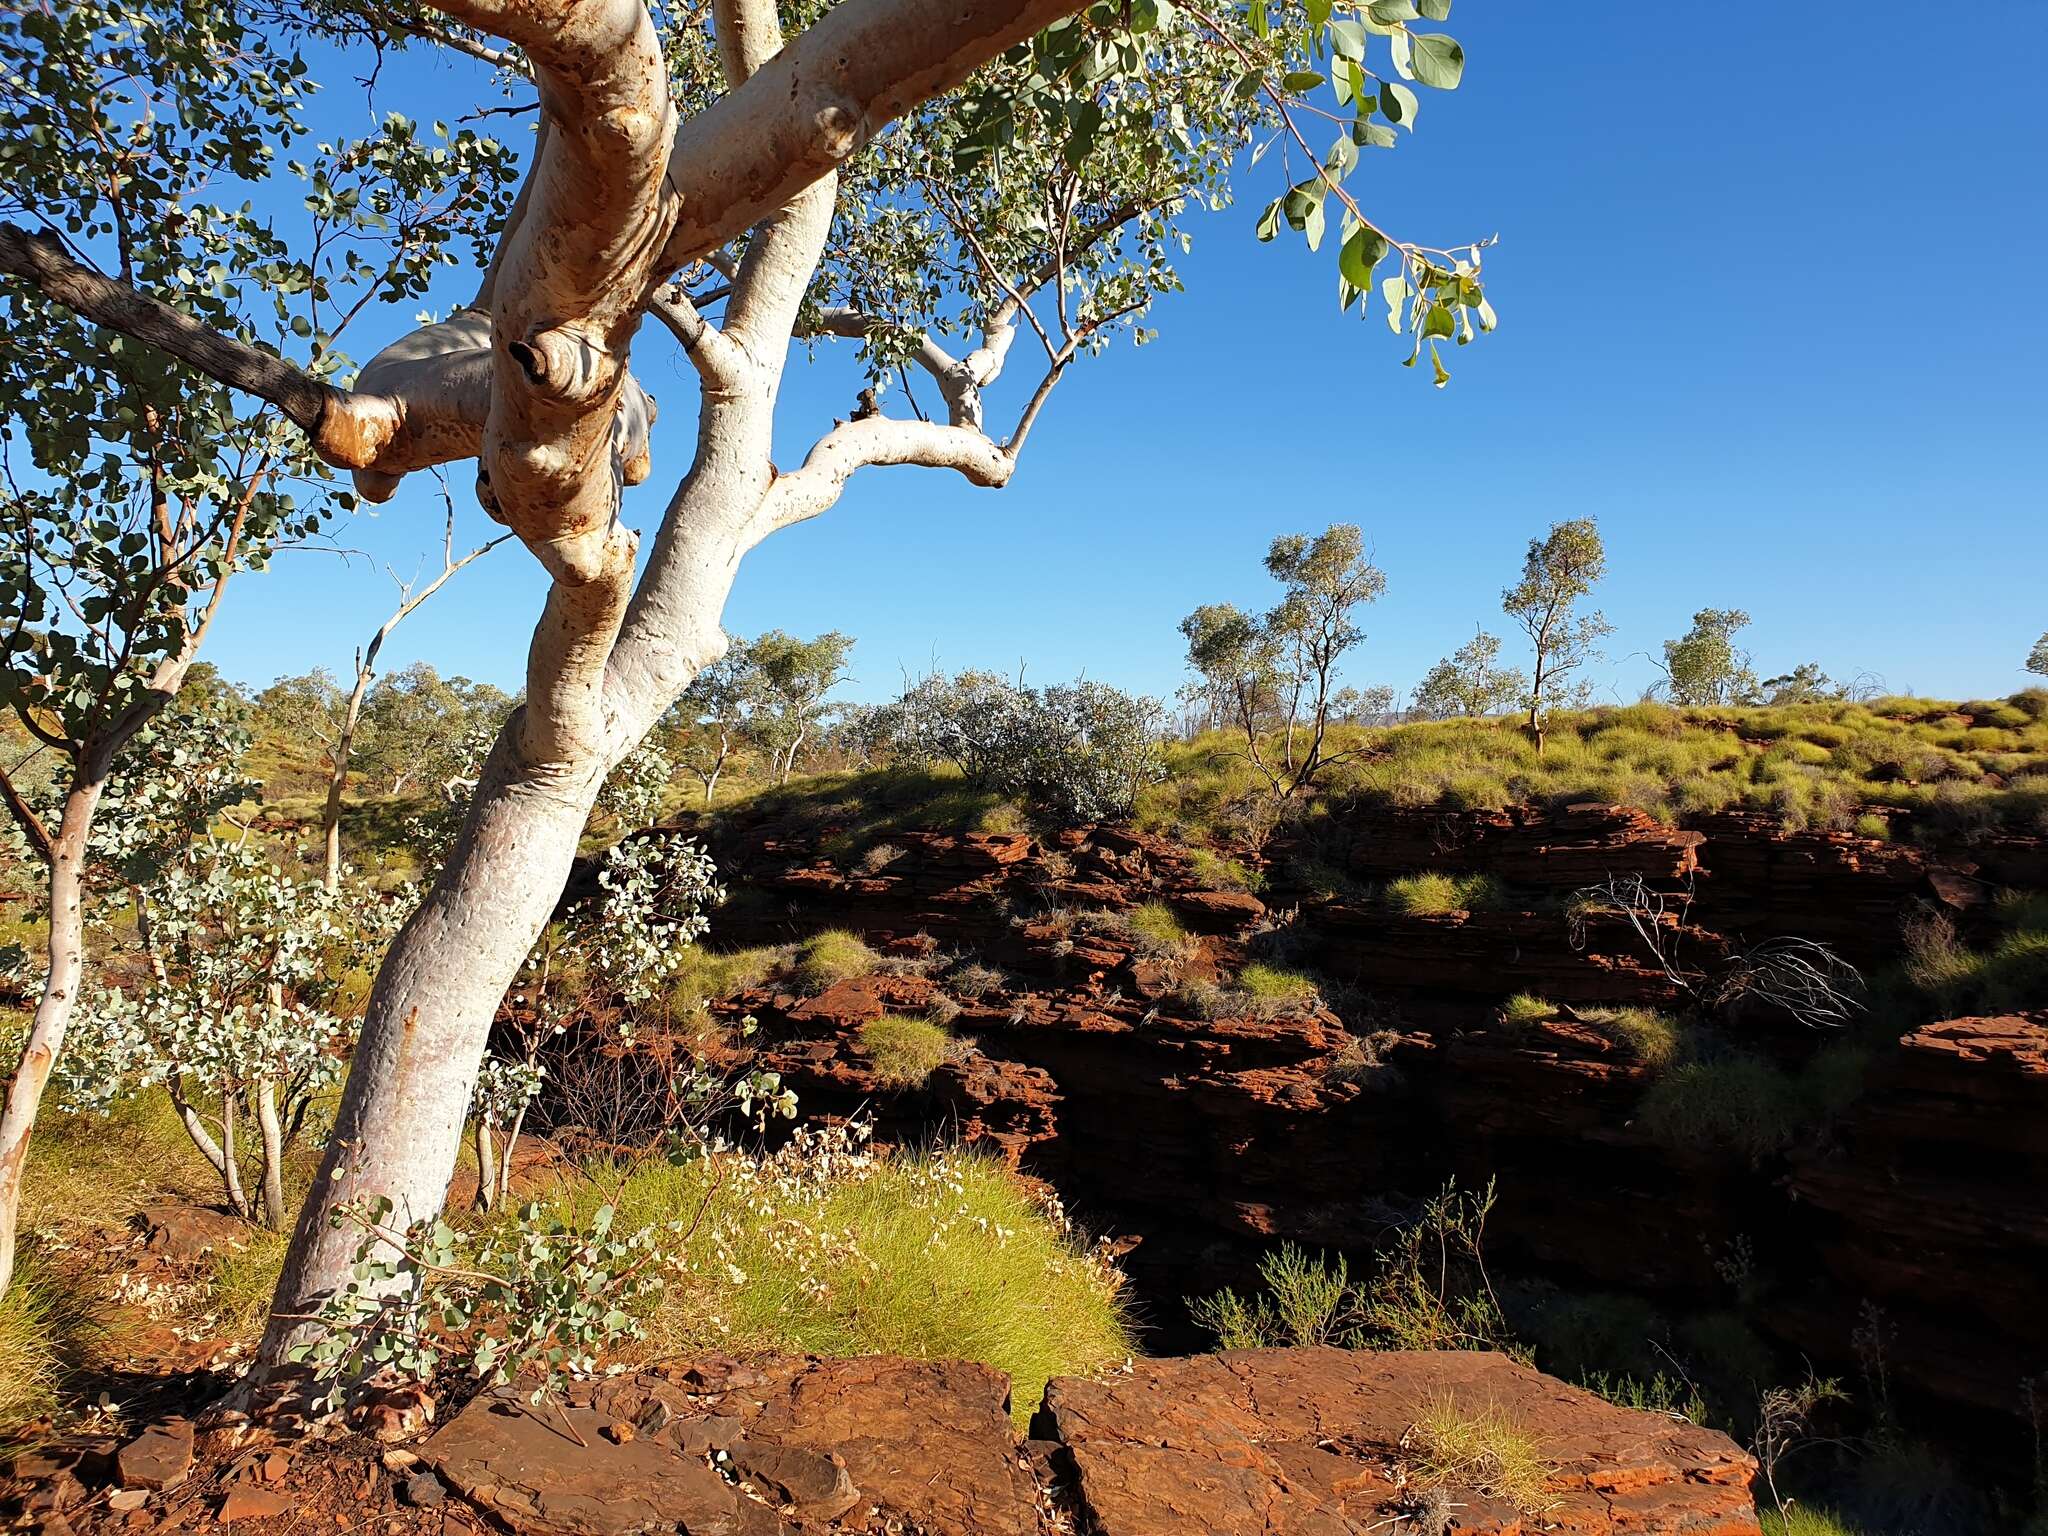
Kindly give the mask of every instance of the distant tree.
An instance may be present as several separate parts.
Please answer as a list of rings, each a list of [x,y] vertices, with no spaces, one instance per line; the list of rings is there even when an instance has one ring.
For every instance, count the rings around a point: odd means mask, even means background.
[[[720,778],[740,750],[744,740],[750,702],[761,690],[753,648],[735,641],[720,660],[699,671],[670,714],[677,743],[673,752],[676,761],[703,784],[705,805],[712,805]]]
[[[474,766],[469,745],[478,733],[495,736],[517,701],[498,687],[459,676],[443,678],[430,663],[416,662],[375,682],[362,711],[365,729],[357,759],[365,772],[374,773],[393,795],[403,794],[411,783],[439,786]]]
[[[1366,639],[1354,616],[1359,608],[1383,595],[1387,578],[1365,553],[1361,529],[1354,524],[1332,524],[1321,535],[1289,534],[1274,539],[1265,561],[1267,572],[1283,586],[1284,598],[1267,616],[1266,628],[1279,642],[1288,689],[1285,759],[1297,790],[1311,784],[1321,767],[1338,666],[1343,656]],[[1298,764],[1295,749],[1298,728],[1309,736]]]
[[[2025,664],[2026,670],[2037,675],[2048,676],[2048,633],[2044,633],[2034,646],[2029,655]]]
[[[1751,622],[1745,611],[1705,609],[1695,613],[1690,630],[1680,639],[1664,642],[1664,663],[1671,700],[1679,705],[1702,706],[1744,703],[1757,697],[1758,683],[1748,654],[1736,648],[1732,636]]]
[[[1365,553],[1358,526],[1334,523],[1320,535],[1284,535],[1274,540],[1265,559],[1266,570],[1283,587],[1282,601],[1260,618],[1227,603],[1202,605],[1181,621],[1180,630],[1188,643],[1187,657],[1199,680],[1191,693],[1213,719],[1226,720],[1245,739],[1244,755],[1280,799],[1309,788],[1330,760],[1325,757],[1326,732],[1338,702],[1337,670],[1342,658],[1365,638],[1355,619],[1356,609],[1382,595],[1386,578]],[[1264,738],[1277,730],[1284,732],[1276,762]]]
[[[1366,724],[1380,721],[1392,712],[1397,692],[1392,685],[1377,684],[1361,689],[1346,687],[1337,691],[1330,700],[1330,715],[1332,720],[1353,724]]]
[[[1256,758],[1260,735],[1278,720],[1283,698],[1279,643],[1259,621],[1230,603],[1202,605],[1184,618],[1178,628],[1187,642],[1187,661],[1198,677],[1191,690],[1213,722],[1224,723],[1245,735],[1248,751]]]
[[[1416,690],[1414,709],[1431,718],[1498,715],[1528,697],[1530,686],[1528,677],[1518,669],[1495,665],[1503,641],[1483,631],[1430,669]]]
[[[752,663],[753,702],[749,717],[750,730],[768,754],[778,784],[786,784],[801,749],[827,713],[826,695],[845,679],[847,658],[854,643],[853,637],[834,631],[806,642],[774,629],[753,640],[747,647]]]
[[[325,743],[329,772],[322,815],[323,887],[330,895],[339,891],[341,874],[341,814],[355,747],[363,726],[365,701],[373,681],[378,654],[393,631],[460,571],[512,536],[507,534],[493,538],[459,558],[454,555],[454,505],[444,492],[446,511],[442,569],[429,580],[398,580],[398,604],[355,654],[351,687],[332,718],[333,732]]]
[[[1503,592],[1503,609],[1524,629],[1534,652],[1534,670],[1527,696],[1527,726],[1540,754],[1544,748],[1544,715],[1561,702],[1583,697],[1588,684],[1568,685],[1569,674],[1597,655],[1598,642],[1613,630],[1598,610],[1581,615],[1576,608],[1605,573],[1605,550],[1594,519],[1586,518],[1555,523],[1544,538],[1530,540],[1520,581]]]
[[[1766,679],[1759,685],[1759,693],[1765,703],[1774,706],[1835,700],[1846,696],[1844,687],[1822,671],[1817,662],[1800,663],[1791,672]]]

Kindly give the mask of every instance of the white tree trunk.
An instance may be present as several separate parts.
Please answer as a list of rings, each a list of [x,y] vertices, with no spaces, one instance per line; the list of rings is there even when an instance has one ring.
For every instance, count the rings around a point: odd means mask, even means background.
[[[262,1215],[265,1224],[274,1230],[283,1230],[288,1219],[283,1190],[283,1135],[277,1107],[275,1083],[267,1076],[258,1080],[254,1090],[255,1110],[261,1142]]]
[[[7,1088],[4,1112],[0,1110],[0,1294],[4,1294],[13,1274],[18,1234],[19,1209],[30,1134],[75,1006],[84,964],[83,874],[87,846],[104,779],[75,786],[67,797],[57,833],[51,840],[49,926],[44,982],[18,1067]]]

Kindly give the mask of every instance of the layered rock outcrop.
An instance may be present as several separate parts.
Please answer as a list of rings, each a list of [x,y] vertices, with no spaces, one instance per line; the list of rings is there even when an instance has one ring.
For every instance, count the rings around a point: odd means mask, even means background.
[[[1651,1294],[1677,1311],[1725,1303],[1730,1254],[1750,1254],[1777,1286],[1772,1326],[1790,1349],[1853,1372],[1858,1312],[1880,1312],[1898,1391],[2006,1418],[2019,1411],[2021,1378],[2048,1369],[2048,1315],[2027,1299],[2048,1258],[2048,1081],[2037,1068],[2048,1015],[1942,1023],[1880,1052],[1848,1117],[1794,1138],[1792,1155],[1705,1154],[1652,1137],[1640,1111],[1658,1072],[1597,1018],[1596,1005],[1673,1003],[1673,973],[1706,974],[1762,940],[1821,937],[1867,966],[1896,954],[1902,920],[1938,910],[1966,933],[1983,920],[1990,883],[2032,870],[2040,840],[2008,837],[1948,852],[1830,832],[1786,832],[1764,817],[1726,813],[1677,829],[1623,806],[1463,813],[1365,808],[1320,823],[1316,847],[1269,848],[1262,894],[1210,889],[1194,855],[1169,841],[1113,828],[1074,829],[1041,843],[1024,834],[891,833],[886,851],[846,867],[820,850],[841,828],[740,825],[717,852],[748,898],[718,919],[725,943],[782,941],[833,925],[866,935],[904,973],[860,978],[808,999],[766,988],[729,1002],[764,1021],[764,1063],[785,1074],[812,1113],[870,1112],[904,1140],[955,1130],[1047,1178],[1091,1224],[1139,1240],[1126,1261],[1151,1306],[1156,1338],[1179,1343],[1180,1297],[1244,1277],[1249,1261],[1279,1238],[1364,1255],[1382,1240],[1402,1198],[1497,1179],[1500,1195],[1489,1236],[1498,1257],[1583,1287]],[[1288,886],[1288,870],[1310,860],[1368,883],[1427,868],[1491,874],[1506,893],[1493,911],[1400,916],[1355,885],[1343,895]],[[861,1042],[860,1023],[886,1012],[921,1013],[942,1001],[968,1048],[908,1093],[881,1084]],[[1348,990],[1337,1012],[1255,1003],[1228,983],[1255,956],[1307,964]],[[1829,1039],[1763,1009],[1744,1019],[1754,1051],[1795,1070]],[[1162,900],[1196,937],[1186,953],[1165,960],[1118,926],[1116,913]],[[1624,913],[1574,910],[1574,892],[1637,879],[1663,908],[1645,915],[1654,949]],[[1497,1005],[1524,990],[1566,1006],[1557,1018],[1508,1028]],[[946,967],[961,958],[996,969],[963,991]]]

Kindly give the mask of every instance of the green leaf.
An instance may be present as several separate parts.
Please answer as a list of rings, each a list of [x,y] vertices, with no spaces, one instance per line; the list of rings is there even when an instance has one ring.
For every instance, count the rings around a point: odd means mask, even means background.
[[[1371,0],[1366,9],[1369,16],[1374,20],[1384,24],[1391,24],[1417,19],[1420,14],[1415,0]]]
[[[1361,290],[1370,287],[1372,271],[1388,251],[1388,243],[1378,232],[1363,225],[1350,234],[1340,249],[1339,258],[1340,273],[1350,283]]]
[[[1388,323],[1390,331],[1398,335],[1402,329],[1401,318],[1402,310],[1408,294],[1408,287],[1405,272],[1398,272],[1381,281],[1379,290],[1388,309]]]
[[[1315,89],[1327,83],[1324,75],[1316,71],[1289,71],[1283,78],[1282,87],[1291,94],[1301,94]]]
[[[1414,91],[1399,82],[1386,82],[1380,94],[1380,109],[1389,120],[1413,130],[1415,118],[1419,108],[1419,99]]]
[[[1281,211],[1281,199],[1275,198],[1262,212],[1255,228],[1256,238],[1262,242],[1270,242],[1277,235]]]
[[[1440,22],[1448,19],[1451,9],[1451,0],[1418,0],[1419,9],[1424,17],[1430,20]]]
[[[1442,363],[1437,348],[1433,341],[1429,348],[1434,375],[1434,386],[1442,390],[1450,381],[1451,375]]]
[[[1308,245],[1311,251],[1319,249],[1325,230],[1324,203],[1319,198],[1305,216],[1303,228]]]
[[[1362,62],[1365,56],[1365,33],[1363,28],[1356,20],[1340,19],[1329,23],[1328,33],[1333,51],[1338,57],[1356,62]]]
[[[1465,59],[1464,51],[1455,39],[1443,34],[1421,34],[1413,38],[1413,78],[1430,87],[1446,90],[1456,89],[1462,77]]]

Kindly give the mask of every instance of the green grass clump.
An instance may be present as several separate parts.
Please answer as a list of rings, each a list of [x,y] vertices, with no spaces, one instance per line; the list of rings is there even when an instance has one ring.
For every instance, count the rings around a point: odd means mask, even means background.
[[[1559,1011],[1556,1005],[1531,993],[1521,992],[1510,996],[1502,1006],[1502,1021],[1512,1028],[1521,1028],[1556,1018]]]
[[[1124,933],[1137,944],[1141,952],[1159,956],[1178,955],[1188,947],[1189,936],[1170,908],[1162,902],[1150,901],[1119,914],[1119,923]]]
[[[698,1227],[676,1255],[677,1271],[654,1306],[641,1358],[660,1358],[699,1349],[970,1359],[1008,1373],[1016,1422],[1022,1430],[1054,1375],[1090,1373],[1127,1358],[1135,1350],[1117,1273],[1088,1256],[1076,1233],[1042,1209],[1022,1183],[990,1157],[943,1150],[882,1156],[802,1139],[765,1163],[732,1152],[677,1165],[661,1158],[592,1171],[598,1176],[566,1184],[554,1204],[563,1219],[585,1223],[614,1190],[620,1231],[677,1219]]]
[[[1805,1119],[1795,1082],[1769,1062],[1753,1055],[1733,1052],[1682,1064],[1661,1077],[1644,1098],[1639,1114],[1652,1135],[1667,1145],[1688,1150],[1735,1149],[1755,1161],[1787,1143]]]
[[[817,994],[840,982],[872,974],[879,964],[879,957],[856,935],[843,929],[830,929],[813,936],[799,947],[794,969],[795,980],[806,993]]]
[[[9,1433],[28,1420],[55,1407],[65,1380],[104,1340],[108,1330],[100,1310],[85,1287],[47,1270],[32,1249],[23,1249],[10,1288],[0,1303],[0,1434]]]
[[[1792,1501],[1782,1513],[1774,1508],[1759,1508],[1758,1519],[1763,1536],[1865,1536],[1861,1528],[1850,1524],[1826,1509]]]
[[[861,1040],[873,1059],[876,1076],[884,1085],[897,1088],[922,1087],[934,1071],[961,1047],[943,1026],[929,1020],[887,1015],[861,1025]]]
[[[1674,1019],[1653,1010],[1636,1007],[1582,1009],[1578,1017],[1594,1025],[1639,1061],[1654,1067],[1668,1066],[1679,1058],[1686,1043],[1683,1029]]]
[[[1490,875],[1423,872],[1395,878],[1383,887],[1383,900],[1396,911],[1409,916],[1441,915],[1456,912],[1489,910],[1502,904],[1503,894],[1500,882]]]
[[[1269,1017],[1314,1006],[1320,994],[1315,979],[1301,973],[1255,961],[1245,966],[1236,979],[1236,985],[1254,1014]]]
[[[1188,851],[1191,870],[1204,889],[1216,890],[1255,891],[1263,885],[1263,879],[1243,864],[1199,846]]]
[[[683,1017],[707,1005],[758,984],[777,966],[782,954],[772,947],[749,948],[718,953],[693,944],[684,953],[668,997],[674,1013]]]
[[[1413,1433],[1417,1478],[1426,1485],[1466,1488],[1510,1502],[1525,1512],[1534,1512],[1543,1505],[1553,1469],[1537,1436],[1514,1420],[1497,1402],[1474,1409],[1461,1407],[1451,1395],[1431,1399],[1420,1411]]]

